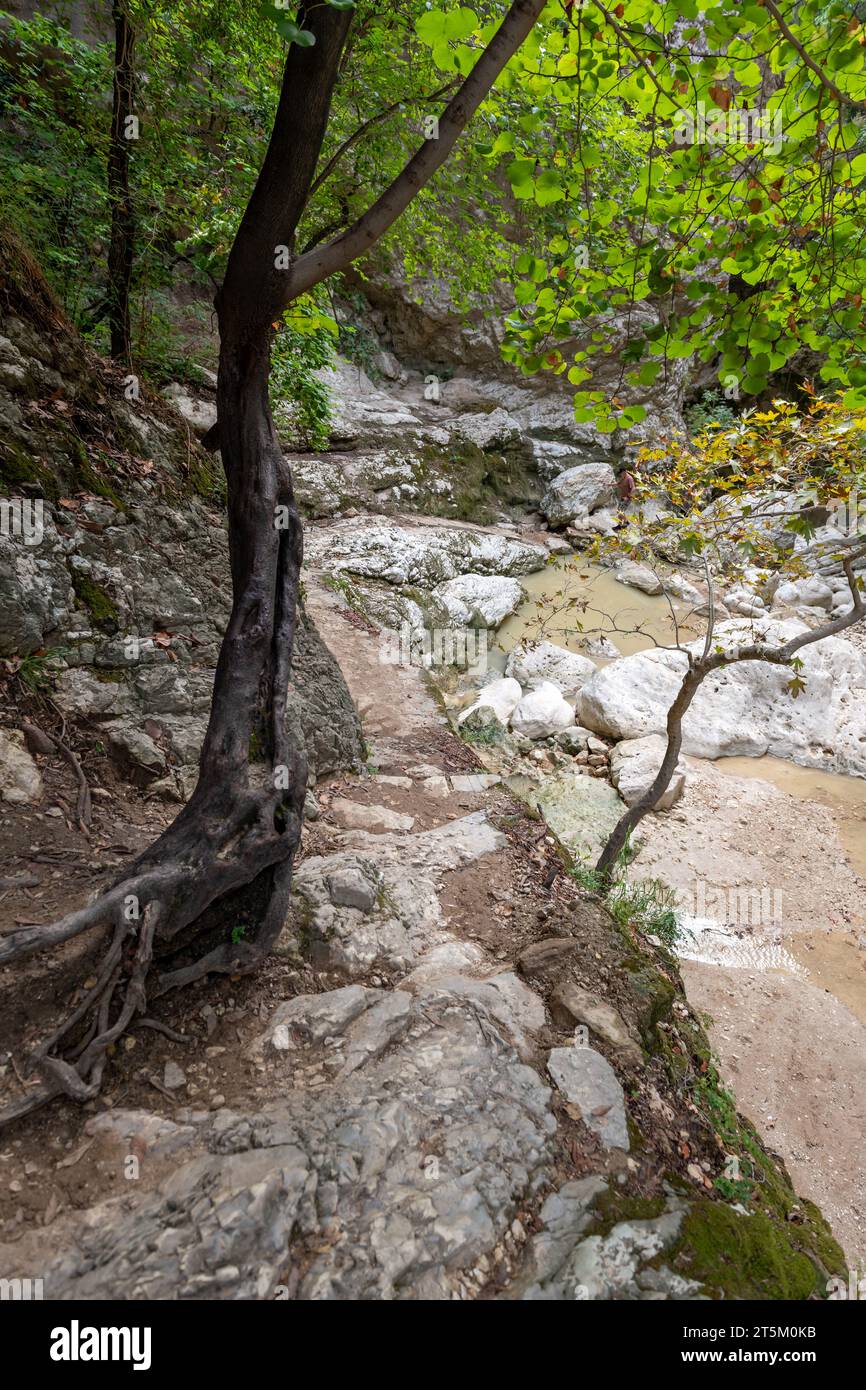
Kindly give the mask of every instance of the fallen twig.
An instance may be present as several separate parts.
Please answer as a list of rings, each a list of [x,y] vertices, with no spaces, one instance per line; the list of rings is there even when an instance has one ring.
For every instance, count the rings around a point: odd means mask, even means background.
[[[63,741],[48,735],[40,728],[28,721],[23,721],[22,726],[28,744],[37,751],[47,755],[52,751],[59,752],[74,770],[78,783],[77,816],[79,827],[85,833],[89,830],[92,820],[92,810],[90,788],[78,758],[71,748]]]

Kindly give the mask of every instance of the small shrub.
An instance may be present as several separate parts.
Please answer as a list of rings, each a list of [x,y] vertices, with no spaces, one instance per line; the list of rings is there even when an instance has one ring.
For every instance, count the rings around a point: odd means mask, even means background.
[[[709,428],[716,427],[723,428],[732,424],[736,418],[736,413],[716,389],[710,389],[703,392],[699,399],[684,410],[684,417],[690,436],[696,436],[703,433]]]
[[[676,908],[676,893],[660,879],[650,879],[631,884],[625,880],[624,871],[637,852],[629,840],[617,860],[613,877],[607,892],[604,878],[590,865],[579,863],[570,870],[571,875],[584,891],[602,897],[611,916],[622,926],[632,926],[649,935],[655,936],[668,948],[673,949],[683,933]]]
[[[335,346],[333,332],[327,323],[312,327],[284,326],[273,340],[270,385],[275,420],[297,446],[317,451],[326,447],[333,413],[330,390],[315,374],[321,369],[332,366],[335,360]]]

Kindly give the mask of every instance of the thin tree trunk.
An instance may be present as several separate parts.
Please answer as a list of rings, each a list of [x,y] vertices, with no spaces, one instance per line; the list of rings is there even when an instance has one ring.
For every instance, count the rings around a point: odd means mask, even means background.
[[[682,746],[682,721],[707,671],[698,664],[688,670],[667,715],[667,744],[664,756],[656,776],[644,795],[622,815],[610,835],[595,866],[595,870],[604,884],[609,884],[615,864],[626,844],[629,836],[646,814],[654,808],[667,789],[677,765]]]
[[[711,618],[702,656],[691,659],[678,691],[668,711],[666,724],[667,742],[664,756],[655,778],[643,796],[619,818],[594,867],[604,888],[610,885],[615,865],[631,833],[648,813],[653,810],[667,789],[676,768],[682,746],[682,726],[683,720],[701,684],[711,673],[742,662],[757,661],[779,666],[788,665],[799,651],[824,639],[836,635],[866,619],[866,604],[854,571],[854,553],[843,559],[843,569],[849,584],[852,600],[851,611],[817,628],[808,630],[781,646],[773,647],[760,642],[749,643],[737,649],[736,653],[726,653],[723,649],[712,650],[713,622],[713,591],[710,583]]]
[[[111,230],[108,263],[108,313],[111,357],[130,362],[131,340],[130,315],[130,291],[133,265],[135,224],[129,181],[130,150],[135,99],[134,46],[135,37],[124,0],[114,0],[112,11],[115,29],[115,48],[112,119],[108,163],[108,197],[111,216]]]

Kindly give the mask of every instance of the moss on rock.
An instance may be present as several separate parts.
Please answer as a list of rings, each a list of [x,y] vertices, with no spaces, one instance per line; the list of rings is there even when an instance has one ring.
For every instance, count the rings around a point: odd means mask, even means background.
[[[88,575],[77,569],[72,570],[72,586],[79,601],[87,610],[95,626],[106,633],[113,634],[119,630],[119,616],[116,606],[105,589]]]
[[[682,1275],[700,1282],[712,1296],[734,1299],[802,1300],[824,1293],[826,1279],[800,1244],[794,1227],[785,1228],[761,1212],[744,1215],[733,1210],[726,1204],[699,1198],[685,1217],[677,1245],[666,1261]]]

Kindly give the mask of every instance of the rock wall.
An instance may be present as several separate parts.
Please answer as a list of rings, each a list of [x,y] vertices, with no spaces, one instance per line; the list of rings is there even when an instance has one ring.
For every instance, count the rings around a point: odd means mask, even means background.
[[[366,267],[367,275],[357,283],[370,307],[369,326],[387,353],[394,354],[403,368],[425,379],[431,373],[443,376],[442,397],[467,409],[506,406],[527,433],[541,440],[575,443],[606,453],[684,431],[682,408],[689,381],[689,365],[679,360],[668,363],[653,388],[636,388],[624,382],[618,346],[642,328],[657,323],[660,310],[651,303],[636,306],[629,315],[612,313],[588,324],[583,334],[556,344],[565,357],[588,341],[590,333],[600,328],[608,334],[611,349],[591,360],[592,374],[584,389],[614,391],[623,404],[644,404],[647,419],[614,444],[610,435],[601,434],[591,425],[577,425],[573,415],[574,388],[563,378],[547,372],[528,378],[501,359],[506,315],[514,308],[511,293],[504,285],[486,304],[464,313],[455,308],[447,284],[431,279],[409,286],[387,266]]]
[[[129,380],[87,351],[63,317],[27,254],[0,236],[4,285],[0,302],[0,497],[23,506],[35,529],[27,536],[10,510],[0,533],[0,658],[23,660],[56,682],[55,701],[66,716],[88,722],[122,764],[140,777],[186,796],[193,782],[206,723],[218,647],[230,610],[230,580],[221,473],[171,407],[142,393],[128,401]],[[289,716],[317,777],[353,765],[361,756],[360,727],[344,680],[309,616],[301,614]]]

